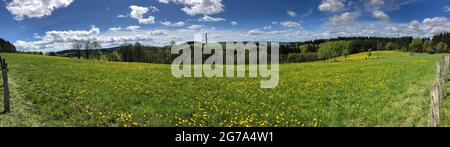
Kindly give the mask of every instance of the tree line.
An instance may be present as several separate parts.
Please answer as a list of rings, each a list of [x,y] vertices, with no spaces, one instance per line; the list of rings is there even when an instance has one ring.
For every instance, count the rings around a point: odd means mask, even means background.
[[[0,38],[0,52],[5,52],[12,53],[16,52],[16,48],[13,44],[6,40],[2,38]]]
[[[347,57],[348,55],[362,52],[366,52],[386,50],[396,50],[414,53],[449,53],[450,37],[450,33],[441,33],[429,38],[424,38],[402,37],[397,38],[379,37],[342,37],[331,39],[326,39],[309,41],[297,43],[288,43],[280,47],[283,53],[288,55],[284,62],[293,63],[304,62],[335,59],[335,58],[340,56]]]
[[[366,52],[388,50],[396,50],[415,53],[449,53],[450,37],[450,33],[441,33],[429,38],[397,37],[341,37],[329,39],[322,39],[300,42],[294,42],[280,43],[280,63],[294,63],[336,59],[334,58],[342,56],[345,58],[351,54]],[[176,57],[175,55],[171,55],[171,45],[163,47],[159,47],[145,46],[139,43],[129,44],[124,44],[118,47],[106,49],[101,49],[101,45],[97,42],[93,41],[80,41],[73,44],[74,49],[65,51],[48,53],[48,55],[72,57],[83,59],[91,59],[126,62],[140,62],[151,63],[170,64]],[[193,46],[194,42],[187,42]],[[221,44],[226,45],[223,41]],[[208,58],[208,55],[203,58]]]

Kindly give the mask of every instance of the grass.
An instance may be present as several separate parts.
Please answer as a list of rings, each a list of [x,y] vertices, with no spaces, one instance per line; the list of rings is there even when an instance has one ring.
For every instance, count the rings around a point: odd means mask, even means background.
[[[345,58],[346,57],[339,57],[335,60],[340,61],[352,61],[363,60],[372,59],[387,58],[391,58],[406,57],[411,55],[409,54],[404,52],[396,51],[372,51],[371,54],[372,54],[369,58],[368,54],[369,56],[368,52],[366,52],[355,54],[350,55]]]
[[[38,115],[34,114],[32,108],[32,104],[28,101],[26,101],[21,93],[22,92],[17,91],[17,86],[14,80],[10,79],[9,81],[10,91],[11,100],[10,100],[12,112],[8,113],[3,113],[3,86],[0,91],[1,98],[0,107],[0,111],[2,111],[0,115],[0,127],[34,127],[43,126],[42,121]]]
[[[80,60],[66,58],[11,54],[3,54],[9,63],[11,76],[18,86],[14,87],[23,95],[23,101],[30,102],[31,114],[39,116],[37,120],[44,126],[198,126],[301,126],[426,126],[428,115],[428,90],[435,77],[435,64],[439,59],[440,55],[420,55],[364,61],[328,63],[287,64],[280,67],[280,83],[276,89],[260,89],[260,79],[244,78],[185,78],[179,79],[172,77],[169,65],[163,65],[132,63],[120,63]]]
[[[448,79],[445,86],[445,89],[447,93],[447,97],[443,99],[442,106],[440,108],[440,113],[441,121],[440,119],[441,126],[450,126],[450,82]]]

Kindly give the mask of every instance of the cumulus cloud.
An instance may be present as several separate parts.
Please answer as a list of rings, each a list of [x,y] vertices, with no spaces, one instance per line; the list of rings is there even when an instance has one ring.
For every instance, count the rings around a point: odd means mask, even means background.
[[[422,22],[422,30],[423,30],[430,33],[450,32],[450,22],[448,18],[444,17],[436,17],[432,18],[425,18]]]
[[[413,20],[408,26],[409,29],[412,30],[420,30],[421,24],[419,21],[415,20]]]
[[[322,3],[318,6],[320,7],[318,7],[320,11],[329,12],[337,12],[341,10],[345,7],[345,3],[344,5],[343,0],[322,0]]]
[[[334,25],[338,25],[336,26],[343,25],[348,25],[353,23],[357,17],[357,15],[353,13],[347,12],[344,13],[339,15],[335,15],[331,17],[330,22]]]
[[[55,9],[67,7],[74,1],[72,0],[12,0],[11,2],[7,3],[6,9],[13,15],[15,16],[15,20],[21,21],[22,20],[26,17],[31,18],[40,18],[46,16],[50,16]]]
[[[297,23],[298,22],[288,21],[284,21],[286,22],[281,22],[279,23],[280,25],[288,28],[292,28],[301,27],[301,24]]]
[[[185,6],[182,9],[185,13],[192,16],[200,14],[208,15],[220,13],[225,11],[224,8],[225,7],[222,3],[222,0],[156,0],[161,3],[167,4],[170,2],[176,3],[177,4],[181,4]]]
[[[79,30],[57,31],[47,31],[44,36],[39,39],[41,40],[33,41],[28,41],[18,40],[14,43],[18,49],[23,50],[40,50],[49,51],[56,50],[71,49],[72,42],[81,41],[97,41],[106,45],[118,43],[132,42],[141,41],[152,41],[154,36],[163,35],[156,31],[152,31],[144,33],[136,33],[133,31],[127,32],[123,32],[126,34],[119,34],[101,35],[99,27],[92,26],[91,30]],[[118,31],[113,33],[119,33]]]
[[[192,25],[187,28],[193,30],[199,29],[205,27],[202,25]]]
[[[385,12],[381,11],[374,11],[372,15],[376,18],[380,20],[387,21],[391,20],[390,19],[389,14],[388,16]]]
[[[411,21],[407,26],[408,30],[416,32],[421,32],[419,33],[430,35],[443,32],[450,32],[450,21],[448,18],[444,17],[434,17],[432,18],[426,18],[421,22],[420,22],[416,20]]]
[[[287,11],[287,15],[288,15],[292,17],[296,17],[297,15],[297,13],[293,11],[289,10]]]
[[[155,22],[155,18],[154,16],[150,16],[146,18],[144,18],[144,15],[148,13],[149,11],[154,12],[158,11],[158,9],[154,7],[149,7],[151,8],[139,6],[133,5],[130,6],[131,11],[130,13],[130,17],[136,19],[141,24],[154,24]]]
[[[234,26],[235,26],[239,24],[238,22],[234,21],[230,22],[230,24]]]
[[[140,26],[130,26],[126,28],[128,29],[126,30],[135,31],[141,28]]]
[[[215,22],[222,21],[226,21],[226,19],[222,18],[216,18],[206,15],[203,16],[203,17],[198,20],[198,21],[205,22]]]
[[[120,27],[113,27],[107,30],[112,31],[119,31],[123,29]]]
[[[169,21],[164,21],[159,23],[162,23],[160,24],[164,26],[175,27],[180,27],[185,26],[185,23],[182,21],[173,23]]]

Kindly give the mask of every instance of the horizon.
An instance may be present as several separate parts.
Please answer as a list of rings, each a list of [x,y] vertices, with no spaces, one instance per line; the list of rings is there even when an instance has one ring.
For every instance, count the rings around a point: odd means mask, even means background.
[[[422,0],[322,0],[318,1],[298,0],[270,0],[264,1],[248,0],[244,1],[226,0],[154,0],[120,1],[98,0],[94,1],[80,0],[28,0],[24,1],[14,0],[2,0],[0,4],[0,17],[3,21],[0,25],[0,32],[6,36],[0,36],[13,43],[20,50],[39,51],[46,52],[68,50],[74,41],[83,40],[95,40],[101,43],[104,48],[116,47],[121,44],[139,42],[147,46],[164,47],[174,40],[177,44],[194,40],[194,34],[201,34],[208,32],[209,42],[221,42],[250,40],[255,42],[262,41],[289,42],[301,42],[320,39],[330,39],[340,37],[410,37],[421,38],[430,37],[438,33],[450,31],[450,3],[437,0],[428,1]]]

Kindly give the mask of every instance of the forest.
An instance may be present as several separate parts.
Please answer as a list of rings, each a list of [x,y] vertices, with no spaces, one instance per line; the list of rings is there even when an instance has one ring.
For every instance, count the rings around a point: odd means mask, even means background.
[[[0,52],[6,52],[11,53],[16,52],[16,48],[13,44],[8,41],[1,38],[0,39]]]

